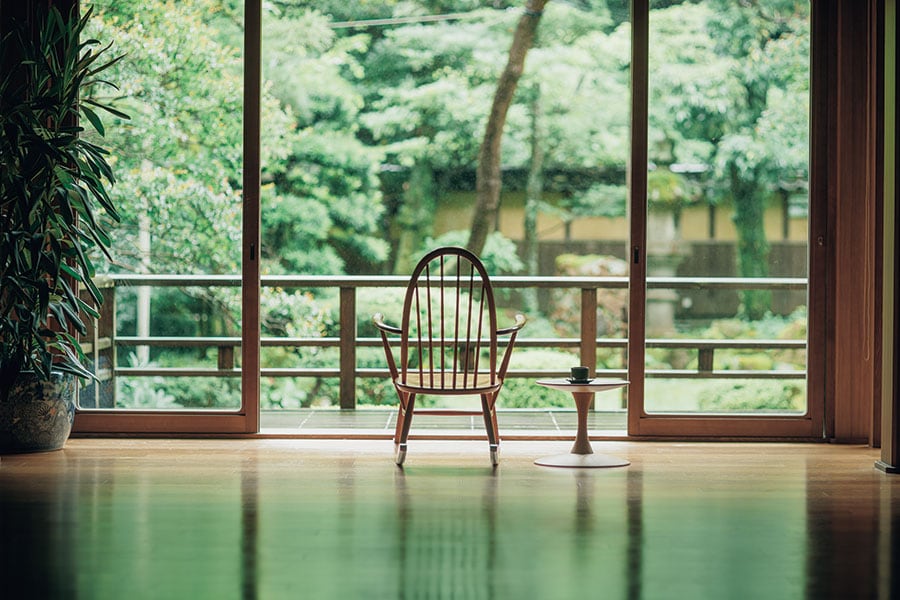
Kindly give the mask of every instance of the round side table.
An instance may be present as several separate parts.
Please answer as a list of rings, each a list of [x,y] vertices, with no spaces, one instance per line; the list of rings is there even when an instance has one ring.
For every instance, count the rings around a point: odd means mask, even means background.
[[[536,384],[543,386],[572,393],[576,406],[578,418],[577,430],[574,444],[570,453],[546,457],[535,460],[535,464],[543,466],[566,467],[597,468],[627,466],[631,462],[617,457],[594,453],[589,440],[587,424],[588,411],[595,392],[620,388],[629,384],[628,380],[594,379],[586,383],[573,383],[566,379],[537,380]]]

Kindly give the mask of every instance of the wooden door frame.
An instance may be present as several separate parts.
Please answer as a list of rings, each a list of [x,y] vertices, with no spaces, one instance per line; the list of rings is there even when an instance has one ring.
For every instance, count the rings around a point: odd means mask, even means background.
[[[825,148],[822,160],[828,177],[825,182],[828,226],[827,291],[825,346],[826,437],[838,442],[878,444],[880,440],[881,353],[882,349],[880,331],[882,319],[878,296],[883,282],[879,270],[882,263],[882,233],[878,224],[883,217],[882,203],[883,151],[879,144],[883,138],[884,106],[879,94],[883,76],[878,70],[883,61],[883,1],[875,0],[848,3],[837,0],[819,0],[813,4],[820,12],[820,34],[815,40],[827,39],[827,86],[820,111],[827,113],[819,127]]]
[[[883,255],[882,272],[883,281],[882,294],[883,317],[881,330],[883,343],[882,351],[881,456],[876,464],[881,470],[892,473],[900,473],[900,370],[898,366],[900,351],[900,292],[896,270],[900,262],[900,246],[897,242],[896,220],[900,207],[896,174],[900,166],[900,155],[897,151],[896,143],[900,129],[898,125],[896,109],[898,86],[896,53],[897,43],[897,9],[896,0],[885,0],[884,29],[885,40],[884,53],[886,59],[883,66],[885,81],[883,92],[885,110],[884,171]]]
[[[260,236],[260,181],[261,79],[261,0],[245,0],[243,120],[243,180],[242,249],[242,284],[241,405],[238,410],[183,411],[107,410],[76,411],[73,433],[252,434],[259,432],[260,380],[260,263],[259,258]],[[57,4],[66,4],[59,0],[55,0]]]
[[[878,0],[856,3],[827,0],[812,1],[811,155],[810,160],[810,289],[818,291],[809,300],[809,347],[817,350],[808,354],[809,413],[801,417],[698,417],[646,414],[643,407],[646,279],[645,248],[648,87],[649,0],[633,0],[631,151],[628,165],[631,266],[628,366],[630,380],[628,426],[631,437],[678,437],[823,438],[849,442],[879,442],[872,432],[878,418],[880,384],[880,343],[876,333],[881,324],[870,302],[875,296],[875,269],[880,263],[876,252],[875,211],[872,219],[860,218],[859,206],[878,208],[871,178],[877,172],[877,159],[871,154],[873,129],[878,131],[879,115],[868,110],[860,120],[858,106],[872,103],[872,43],[860,44],[859,36],[871,36],[873,14],[877,14]],[[244,205],[242,251],[242,404],[240,410],[211,412],[89,411],[76,414],[76,433],[256,433],[259,429],[260,382],[259,247],[260,232],[259,165],[261,58],[260,54],[261,0],[246,0],[244,106]],[[851,257],[859,251],[872,269],[858,269]],[[74,0],[54,0],[58,5],[70,5]],[[860,198],[859,185],[866,191]]]
[[[645,409],[645,360],[646,244],[648,139],[647,132],[649,93],[649,0],[634,0],[632,4],[632,118],[631,159],[629,172],[631,256],[629,307],[629,344],[628,348],[629,396],[628,433],[632,438],[798,439],[822,440],[826,434],[826,400],[833,395],[833,381],[826,377],[834,346],[833,336],[828,327],[831,311],[827,291],[833,279],[833,249],[829,201],[828,167],[833,159],[830,128],[833,100],[831,94],[825,94],[833,68],[833,51],[826,42],[833,15],[830,10],[818,10],[815,2],[811,2],[812,36],[811,44],[810,211],[809,229],[808,348],[818,349],[807,353],[807,413],[795,416],[756,416],[648,413]]]

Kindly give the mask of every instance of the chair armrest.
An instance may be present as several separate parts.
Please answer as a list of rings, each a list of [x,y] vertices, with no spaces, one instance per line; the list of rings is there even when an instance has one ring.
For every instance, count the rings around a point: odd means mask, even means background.
[[[385,333],[398,334],[396,335],[402,334],[402,330],[400,328],[387,324],[384,320],[384,316],[380,313],[376,313],[372,318],[373,322],[379,330]]]
[[[508,335],[512,333],[517,332],[523,328],[527,321],[526,317],[522,314],[515,314],[515,323],[513,326],[497,330],[497,335]]]
[[[398,376],[398,372],[395,359],[392,351],[390,342],[388,338],[388,334],[393,334],[402,335],[402,330],[384,322],[384,317],[382,313],[375,313],[372,318],[373,322],[379,330],[383,347],[391,376],[394,381]],[[401,396],[401,403],[404,401]]]
[[[522,329],[526,323],[526,317],[522,314],[516,314],[515,319],[515,324],[510,327],[498,330],[496,335],[509,335],[509,341],[504,352],[500,367],[498,371],[498,375],[501,380],[505,379],[506,373],[508,368],[513,347],[514,347],[518,331]]]

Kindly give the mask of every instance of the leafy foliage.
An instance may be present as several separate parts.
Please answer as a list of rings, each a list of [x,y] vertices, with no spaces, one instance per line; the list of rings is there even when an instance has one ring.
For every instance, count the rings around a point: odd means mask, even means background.
[[[95,39],[80,39],[92,14],[63,16],[57,9],[51,9],[35,34],[21,28],[3,38],[0,53],[7,65],[11,56],[21,57],[0,82],[0,299],[0,377],[3,399],[21,371],[33,371],[47,381],[54,369],[87,378],[92,375],[85,367],[80,345],[71,333],[87,331],[83,317],[98,315],[92,305],[103,300],[93,280],[95,269],[90,253],[93,248],[106,252],[111,240],[98,215],[103,214],[114,220],[120,216],[106,189],[115,181],[107,150],[83,138],[78,116],[101,136],[106,132],[98,112],[105,111],[126,119],[123,113],[90,95],[96,87],[109,86],[104,73],[120,60],[107,57],[108,48]],[[78,297],[79,284],[90,294],[91,303]]]
[[[762,411],[802,411],[806,401],[805,394],[805,386],[797,383],[774,381],[755,381],[742,384],[737,384],[726,382],[704,388],[700,393],[698,406],[700,410],[709,412]]]
[[[660,43],[651,45],[651,159],[662,165],[674,162],[697,163],[709,167],[703,181],[709,201],[729,204],[734,208],[733,218],[738,234],[738,275],[745,277],[767,277],[769,249],[762,218],[769,198],[782,192],[805,187],[808,179],[809,2],[794,0],[780,0],[764,3],[737,3],[726,0],[712,0],[704,3],[675,5],[651,13],[651,30]],[[750,290],[742,292],[742,312],[750,320],[761,318],[772,304],[769,291]]]
[[[238,50],[221,44],[203,18],[203,9],[213,10],[214,2],[173,3],[157,1],[143,3],[125,2],[105,5],[98,11],[93,30],[100,36],[113,38],[129,57],[127,63],[118,66],[113,75],[120,84],[119,103],[133,115],[131,122],[119,124],[119,134],[108,138],[121,178],[115,194],[122,213],[122,223],[115,230],[116,268],[140,272],[231,273],[239,271],[240,247],[223,241],[239,239],[241,218],[238,187],[241,162],[241,121],[233,117],[241,114],[241,66]],[[148,255],[140,239],[142,228],[148,233],[152,244]]]
[[[515,244],[500,233],[495,231],[489,236],[483,252],[479,257],[490,275],[494,275],[515,273],[522,269],[522,263],[516,252]],[[442,246],[455,246],[464,247],[467,236],[467,232],[460,230],[445,233],[435,239],[427,239],[420,254],[424,254],[434,248]]]
[[[239,10],[215,0],[177,3],[155,0],[141,3],[125,2],[104,5],[95,26],[100,33],[114,37],[131,58],[116,74],[121,83],[121,103],[133,113],[135,119],[111,141],[120,162],[121,182],[117,189],[123,220],[116,233],[118,263],[111,268],[141,271],[192,273],[238,273],[241,247],[232,243],[241,232],[242,106],[242,63],[235,29],[241,27]],[[273,227],[263,229],[264,269],[273,272],[341,272],[348,266],[363,273],[386,258],[386,245],[377,233],[381,208],[376,178],[380,154],[370,152],[352,136],[353,122],[361,102],[345,76],[355,71],[349,52],[357,42],[334,36],[322,19],[309,16],[303,19],[278,21],[266,29],[268,79],[262,101],[262,174],[266,187],[263,215]],[[296,235],[288,225],[298,213],[324,216],[315,225],[316,235]],[[320,247],[327,247],[328,259],[298,259]],[[139,242],[142,228],[152,241],[148,256]],[[304,29],[302,41],[288,32]]]

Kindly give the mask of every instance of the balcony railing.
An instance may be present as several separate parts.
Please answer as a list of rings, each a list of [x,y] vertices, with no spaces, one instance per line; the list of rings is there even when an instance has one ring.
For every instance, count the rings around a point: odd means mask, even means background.
[[[85,351],[94,358],[100,381],[123,377],[240,377],[241,371],[235,360],[242,342],[240,337],[117,336],[115,324],[116,289],[125,286],[192,288],[203,287],[241,287],[240,275],[136,275],[114,275],[104,283],[106,298],[100,318],[86,340]],[[388,378],[388,369],[359,368],[355,352],[360,348],[381,346],[380,338],[357,336],[357,291],[363,288],[404,288],[409,278],[397,276],[264,276],[261,282],[263,288],[304,289],[336,288],[340,291],[338,337],[262,337],[261,347],[310,348],[339,348],[339,364],[332,368],[261,368],[261,376],[268,377],[338,378],[340,382],[340,408],[356,408],[356,378]],[[622,338],[597,338],[597,295],[599,290],[628,289],[628,279],[624,277],[498,277],[491,278],[495,289],[580,290],[580,336],[576,338],[529,338],[526,333],[517,340],[517,348],[577,349],[580,364],[596,365],[598,348],[619,349],[625,355],[629,340]],[[805,369],[734,370],[714,369],[715,353],[720,350],[806,350],[806,341],[797,339],[712,339],[654,338],[646,340],[646,348],[679,349],[698,352],[697,368],[685,370],[645,370],[645,377],[707,379],[806,379]],[[647,290],[735,290],[806,291],[806,278],[657,278],[647,279]],[[128,367],[117,364],[117,348],[138,347],[216,348],[217,362],[216,367]],[[512,378],[563,377],[569,370],[512,370],[507,373]],[[597,376],[626,377],[625,369],[598,369]]]

